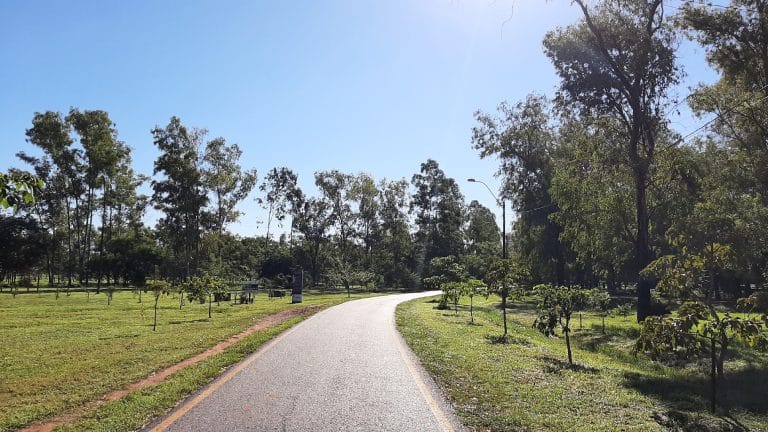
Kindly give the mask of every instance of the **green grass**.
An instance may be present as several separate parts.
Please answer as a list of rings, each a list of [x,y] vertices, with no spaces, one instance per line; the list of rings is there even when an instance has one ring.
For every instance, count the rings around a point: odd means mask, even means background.
[[[133,292],[115,292],[111,305],[107,305],[106,296],[91,294],[89,302],[85,293],[74,293],[69,296],[63,295],[57,300],[53,294],[0,295],[0,372],[0,431],[11,430],[80,405],[196,354],[241,331],[268,315],[284,310],[312,305],[334,305],[346,300],[346,294],[305,295],[303,304],[290,305],[290,297],[267,300],[266,295],[259,295],[253,305],[213,304],[212,320],[207,317],[207,304],[187,303],[180,311],[177,297],[162,297],[159,304],[157,332],[152,331],[153,297],[143,293],[143,304]],[[367,294],[356,294],[357,299]]]
[[[174,406],[176,402],[192,394],[221,374],[223,369],[241,360],[275,336],[304,319],[303,317],[297,317],[276,326],[249,336],[224,352],[213,356],[202,362],[178,372],[159,385],[130,393],[122,399],[105,404],[84,416],[74,424],[56,429],[58,431],[126,432],[136,430]]]
[[[580,431],[735,430],[768,431],[768,355],[739,351],[736,358],[726,363],[726,378],[728,382],[728,415],[713,416],[708,413],[709,382],[705,372],[707,364],[690,364],[683,368],[669,367],[629,353],[639,328],[632,318],[610,317],[606,319],[606,335],[601,334],[599,316],[584,315],[580,329],[578,315],[572,320],[575,366],[568,365],[564,339],[546,338],[530,327],[535,317],[532,303],[514,303],[508,311],[510,338],[507,344],[494,343],[495,338],[502,334],[501,315],[496,302],[476,299],[475,325],[470,325],[468,307],[462,307],[458,316],[451,311],[435,309],[435,300],[419,299],[399,305],[397,312],[398,328],[427,369],[445,390],[465,424],[478,430],[549,431]]]

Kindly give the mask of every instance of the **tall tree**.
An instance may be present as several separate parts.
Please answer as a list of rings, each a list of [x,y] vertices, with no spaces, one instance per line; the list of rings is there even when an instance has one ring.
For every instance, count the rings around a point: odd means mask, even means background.
[[[152,200],[155,208],[163,212],[165,216],[158,221],[158,226],[173,252],[177,262],[183,269],[183,277],[188,278],[196,273],[198,268],[204,214],[208,199],[203,180],[203,173],[200,167],[198,148],[202,142],[204,131],[186,128],[177,117],[173,117],[165,128],[155,127],[152,131],[155,145],[160,149],[160,154],[154,165],[154,175],[162,174],[160,178],[152,181],[153,192]]]
[[[561,80],[557,100],[561,109],[571,111],[574,115],[586,118],[613,117],[622,125],[621,134],[613,143],[620,148],[631,171],[634,185],[633,196],[635,205],[634,252],[635,271],[637,272],[638,320],[643,320],[650,312],[652,282],[639,274],[654,258],[650,237],[650,221],[647,198],[649,171],[654,164],[658,135],[664,130],[666,121],[664,115],[670,90],[679,80],[679,72],[675,62],[675,34],[665,15],[663,0],[605,0],[590,8],[584,0],[573,0],[582,11],[583,19],[576,24],[547,33],[544,41],[545,53],[552,61]]]
[[[93,217],[99,196],[96,194],[101,190],[103,204],[102,209],[102,222],[106,221],[107,196],[109,188],[110,179],[115,176],[122,160],[128,156],[129,150],[117,138],[117,133],[113,123],[105,111],[97,110],[90,110],[82,111],[72,108],[66,118],[79,138],[83,151],[85,170],[84,180],[86,191],[84,215],[85,220],[84,239],[80,262],[80,277],[87,287],[89,280],[89,272],[94,230]],[[99,246],[100,254],[103,249],[104,243],[102,238]]]
[[[480,151],[481,158],[496,156],[502,164],[496,174],[504,179],[501,196],[511,201],[513,207],[518,213],[514,231],[516,240],[513,244],[519,254],[535,264],[534,273],[539,280],[548,280],[558,283],[565,283],[567,247],[560,242],[561,228],[548,217],[558,210],[549,193],[554,172],[554,159],[558,146],[557,124],[550,114],[551,108],[549,100],[545,96],[530,94],[525,100],[511,106],[507,102],[499,104],[497,117],[477,112],[475,116],[479,125],[473,128],[473,147]]]
[[[315,174],[315,183],[323,195],[323,199],[327,201],[328,207],[331,211],[330,216],[333,226],[341,261],[346,262],[350,259],[349,253],[350,243],[357,234],[355,228],[357,216],[350,204],[350,199],[354,184],[354,176],[342,173],[336,170],[331,171],[319,172]]]
[[[354,177],[352,186],[348,197],[357,204],[357,226],[355,230],[362,241],[365,252],[364,266],[369,269],[372,265],[372,257],[377,229],[379,205],[377,199],[379,192],[375,181],[369,174],[360,174]]]
[[[707,50],[707,61],[722,75],[714,85],[701,85],[688,100],[695,113],[714,117],[709,124],[714,146],[720,156],[713,174],[714,185],[724,193],[742,201],[723,208],[737,219],[742,219],[768,211],[768,148],[765,144],[768,139],[768,2],[761,0],[734,0],[725,8],[699,1],[688,0],[683,3],[679,17],[679,24]],[[768,230],[768,221],[757,216],[750,225],[754,231],[746,237],[748,244],[739,255],[745,260],[750,279],[755,283],[764,282],[768,259],[768,247],[762,234]]]
[[[420,172],[412,177],[411,183],[416,189],[411,202],[411,211],[416,214],[415,221],[418,229],[416,233],[416,240],[421,250],[421,255],[417,264],[417,273],[423,276],[425,264],[429,263],[433,258],[454,255],[458,257],[463,254],[463,238],[462,229],[465,219],[464,199],[454,178],[447,177],[436,161],[430,159],[421,164]]]
[[[398,181],[390,181],[382,180],[379,185],[378,207],[379,218],[378,231],[379,243],[374,253],[377,273],[381,275],[388,286],[414,287],[418,282],[416,277],[413,273],[412,246],[408,214],[409,203],[408,196],[408,182],[403,179]]]
[[[216,249],[217,269],[220,277],[223,277],[222,270],[222,248],[223,234],[227,225],[237,221],[240,215],[236,208],[239,203],[246,198],[255,185],[257,177],[256,169],[243,171],[239,163],[242,152],[236,144],[227,145],[224,138],[217,138],[207,143],[202,160],[204,166],[202,180],[206,188],[212,192],[214,200],[213,205],[214,229],[217,234]]]
[[[322,246],[328,241],[328,230],[333,224],[332,209],[327,201],[315,198],[310,198],[305,200],[297,201],[294,217],[296,229],[302,234],[305,243],[309,250],[309,255],[310,267],[313,283],[317,284],[320,277],[319,259]]]
[[[27,141],[41,149],[44,155],[41,159],[33,158],[20,153],[18,157],[34,166],[36,171],[49,186],[46,190],[51,193],[44,208],[40,205],[36,206],[36,211],[45,211],[45,217],[41,213],[39,218],[44,218],[48,227],[56,237],[56,227],[62,224],[66,239],[66,262],[64,266],[67,277],[67,286],[72,286],[73,273],[78,252],[81,248],[81,205],[85,187],[82,173],[85,169],[82,162],[82,150],[74,147],[74,141],[70,135],[71,126],[61,113],[49,111],[35,114],[32,121],[32,127],[26,130]]]
[[[275,168],[268,172],[259,188],[260,191],[265,194],[264,198],[257,198],[257,202],[268,211],[265,244],[267,247],[269,243],[271,222],[274,217],[280,224],[286,218],[290,210],[289,206],[294,200],[300,196],[301,192],[297,185],[298,177],[293,171],[285,167]]]

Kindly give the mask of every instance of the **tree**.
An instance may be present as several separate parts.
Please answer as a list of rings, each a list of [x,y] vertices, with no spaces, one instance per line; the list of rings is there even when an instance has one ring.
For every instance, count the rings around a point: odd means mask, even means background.
[[[378,214],[379,220],[377,237],[379,238],[373,261],[377,273],[383,276],[384,283],[390,286],[415,287],[420,282],[417,275],[413,273],[414,266],[412,255],[413,250],[407,210],[409,206],[407,190],[409,185],[406,180],[392,181],[382,180],[379,185],[378,208]]]
[[[433,289],[443,290],[444,292],[440,302],[439,308],[443,309],[447,308],[449,302],[454,302],[456,307],[461,293],[461,287],[458,285],[447,285],[451,283],[458,283],[466,280],[468,276],[464,267],[455,256],[435,257],[429,263],[430,276],[423,279],[422,284]]]
[[[559,326],[565,338],[568,360],[569,364],[573,365],[573,360],[570,339],[570,323],[572,315],[575,311],[582,309],[588,303],[588,295],[586,291],[576,288],[565,286],[557,286],[545,284],[541,284],[533,288],[539,298],[538,307],[538,317],[534,323],[534,327],[547,337],[554,336],[556,328]]]
[[[44,186],[43,180],[36,177],[29,173],[18,173],[8,174],[0,172],[0,207],[5,208],[14,208],[18,206],[22,203],[30,204],[35,202],[35,196]]]
[[[650,237],[650,219],[647,200],[649,171],[655,163],[656,149],[659,134],[663,133],[666,120],[664,116],[669,89],[678,83],[679,73],[675,63],[674,32],[665,16],[663,0],[606,0],[591,8],[582,0],[574,0],[582,11],[583,19],[577,24],[548,33],[544,39],[545,53],[552,61],[561,80],[557,101],[560,108],[583,118],[611,117],[621,125],[620,134],[613,142],[621,151],[632,174],[635,221],[633,229],[635,271],[637,275],[638,320],[642,321],[650,312],[652,282],[640,275],[640,271],[654,258]]]
[[[66,261],[63,265],[67,276],[67,286],[71,288],[76,257],[82,257],[83,221],[82,200],[85,190],[83,174],[85,170],[82,160],[82,150],[74,147],[74,141],[70,135],[71,126],[68,120],[58,112],[48,111],[44,113],[35,113],[31,128],[26,130],[27,141],[43,150],[44,156],[40,159],[27,156],[23,152],[18,155],[22,160],[33,165],[37,174],[50,186],[45,193],[50,192],[45,207],[39,204],[35,207],[39,220],[44,220],[56,239],[57,226],[62,225],[66,241]],[[53,255],[49,253],[49,263]]]
[[[372,177],[367,174],[359,174],[352,179],[352,184],[348,196],[349,199],[357,204],[356,219],[357,224],[355,230],[363,245],[365,254],[363,266],[368,269],[373,265],[372,257],[378,225],[379,202],[376,200],[380,193],[375,181]]]
[[[469,222],[465,232],[467,240],[468,253],[473,252],[480,248],[483,243],[491,243],[498,244],[501,233],[495,219],[495,215],[486,207],[482,205],[474,199],[467,208],[467,218]]]
[[[178,117],[172,117],[168,125],[164,128],[157,127],[152,130],[154,141],[161,153],[154,165],[154,175],[162,174],[162,178],[151,182],[154,192],[152,198],[155,208],[163,212],[165,216],[158,221],[158,228],[175,255],[176,260],[183,268],[183,275],[188,278],[197,272],[200,255],[200,245],[203,228],[204,210],[208,200],[203,181],[203,173],[200,168],[198,151],[204,132],[199,130],[190,130],[183,125]]]
[[[504,179],[501,194],[502,198],[508,199],[518,214],[514,227],[516,253],[527,258],[531,264],[533,276],[540,280],[551,280],[561,283],[565,282],[567,247],[559,241],[560,227],[548,217],[558,209],[550,196],[554,165],[554,158],[558,145],[557,125],[550,114],[551,104],[545,96],[530,94],[524,100],[512,106],[505,102],[499,104],[497,117],[479,112],[474,113],[479,126],[473,127],[472,146],[480,152],[480,158],[497,157],[502,164],[496,174]]]
[[[306,244],[309,250],[309,258],[312,278],[314,285],[318,282],[320,274],[319,259],[322,245],[328,240],[327,235],[329,229],[332,225],[331,210],[328,203],[326,201],[314,198],[311,198],[297,202],[294,214],[295,227],[301,233]]]
[[[6,279],[15,286],[16,277],[31,272],[36,266],[40,264],[46,250],[47,234],[33,218],[29,217],[4,216],[0,215],[0,264],[0,279]]]
[[[163,295],[168,295],[171,290],[171,284],[166,281],[162,280],[150,280],[147,284],[147,289],[152,291],[154,298],[154,306],[153,331],[156,331],[157,321],[157,314],[159,298]]]
[[[605,318],[610,314],[611,306],[611,298],[609,294],[603,291],[594,288],[590,294],[589,303],[596,309],[598,313],[601,318],[601,333],[605,335]]]
[[[710,378],[711,386],[710,411],[715,414],[717,403],[718,383],[724,381],[724,363],[730,348],[734,342],[739,341],[750,347],[766,343],[765,335],[761,334],[762,328],[768,324],[768,318],[764,314],[761,319],[743,319],[731,316],[727,313],[722,316],[711,306],[698,302],[685,302],[679,309],[676,317],[650,317],[643,322],[635,350],[648,353],[653,359],[674,352],[685,357],[704,356],[710,358]]]
[[[455,314],[458,315],[458,304],[460,300],[464,293],[465,288],[464,286],[465,284],[462,280],[457,282],[448,282],[444,283],[441,287],[443,292],[443,298],[446,304],[450,303],[453,305]]]
[[[493,292],[501,297],[501,304],[504,332],[501,340],[506,341],[508,334],[507,316],[506,311],[509,297],[517,298],[521,297],[526,287],[529,286],[531,275],[526,265],[518,258],[510,258],[506,259],[499,259],[493,264],[485,279],[489,292]]]
[[[425,264],[429,263],[433,258],[452,255],[459,256],[463,255],[463,242],[462,227],[465,220],[464,199],[454,179],[447,177],[436,161],[430,159],[421,165],[420,173],[415,174],[412,178],[411,183],[416,189],[411,202],[411,211],[416,214],[415,221],[418,229],[415,235],[415,239],[421,250],[421,256],[417,263],[417,273],[423,276]]]
[[[245,199],[255,185],[257,177],[256,170],[243,171],[238,162],[242,152],[236,144],[227,145],[224,138],[217,138],[207,143],[202,160],[204,166],[202,174],[202,182],[208,190],[212,191],[214,198],[214,228],[217,235],[217,271],[219,276],[223,276],[222,261],[222,241],[223,233],[227,225],[237,221],[240,215],[236,208],[239,202]]]
[[[350,245],[350,241],[356,236],[355,227],[357,215],[350,206],[349,199],[352,193],[354,177],[334,170],[333,171],[319,172],[315,174],[315,183],[320,190],[327,205],[330,211],[329,219],[334,229],[336,240],[336,244],[342,261],[347,261],[349,258],[348,250]]]
[[[375,279],[374,274],[363,270],[357,270],[347,261],[343,260],[338,256],[332,258],[332,267],[328,276],[335,283],[340,282],[344,286],[347,293],[347,297],[351,298],[351,284],[367,284]]]
[[[273,217],[280,223],[284,220],[287,215],[289,210],[288,205],[296,199],[300,197],[301,192],[297,183],[297,175],[292,171],[284,166],[280,168],[273,168],[268,172],[259,188],[262,193],[266,193],[265,198],[257,198],[258,203],[268,210],[267,223],[267,228],[265,238],[265,245],[269,245],[270,229],[271,224]]]
[[[102,211],[101,238],[98,245],[99,257],[103,256],[104,246],[104,236],[106,229],[107,209],[111,179],[116,176],[122,161],[129,158],[130,151],[117,137],[117,131],[107,112],[99,110],[89,110],[81,111],[73,107],[65,119],[77,136],[82,149],[82,159],[85,170],[83,179],[85,190],[83,221],[83,243],[79,261],[81,281],[88,287],[90,277],[92,244],[94,243],[95,227],[93,217],[100,200],[102,204]],[[98,284],[100,288],[101,276],[99,272]],[[100,189],[101,196],[97,195]]]
[[[488,288],[484,282],[480,280],[473,278],[469,278],[463,285],[463,293],[470,298],[470,309],[471,323],[474,324],[474,319],[473,308],[474,310],[473,300],[475,295],[480,295],[486,297],[488,296]]]
[[[700,86],[688,100],[695,113],[716,115],[710,124],[711,131],[723,139],[724,143],[739,156],[739,173],[743,190],[758,195],[764,206],[768,204],[768,151],[764,144],[768,134],[768,55],[768,7],[763,0],[733,0],[727,8],[696,0],[686,0],[680,9],[679,24],[707,50],[707,59],[711,66],[722,74],[720,80],[711,86]]]

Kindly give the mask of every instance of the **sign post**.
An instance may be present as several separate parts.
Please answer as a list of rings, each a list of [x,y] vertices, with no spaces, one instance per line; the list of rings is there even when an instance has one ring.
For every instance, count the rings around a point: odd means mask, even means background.
[[[302,303],[303,299],[303,294],[302,296],[303,288],[303,269],[302,271],[293,275],[292,288],[292,303]]]

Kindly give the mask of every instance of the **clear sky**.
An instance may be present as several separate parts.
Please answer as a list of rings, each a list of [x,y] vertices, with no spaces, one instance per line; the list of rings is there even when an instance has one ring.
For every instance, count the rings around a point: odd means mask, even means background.
[[[173,114],[180,117],[185,125],[209,129],[211,138],[221,136],[243,148],[242,166],[258,169],[260,176],[273,166],[288,166],[299,174],[301,187],[314,195],[313,172],[334,169],[352,173],[367,172],[376,178],[409,179],[428,157],[437,160],[448,175],[457,179],[468,202],[475,198],[493,210],[494,201],[482,185],[465,183],[468,177],[480,178],[497,190],[496,160],[481,161],[470,143],[475,110],[492,111],[503,99],[514,103],[532,91],[552,95],[558,83],[553,68],[542,52],[541,41],[546,31],[577,21],[580,12],[566,0],[464,0],[418,0],[258,1],[254,0],[74,1],[4,0],[0,4],[0,170],[22,165],[12,156],[19,150],[33,151],[24,136],[34,112],[50,110],[66,112],[70,107],[107,110],[117,126],[120,138],[133,148],[135,171],[150,175],[156,154],[149,131],[154,125],[165,125]],[[688,74],[679,94],[698,81],[711,82],[716,75],[704,65],[703,50],[690,43],[682,43],[679,57]],[[251,197],[240,208],[247,214],[231,230],[242,235],[264,234],[263,214]],[[684,114],[674,122],[681,134],[694,129],[700,122]]]

